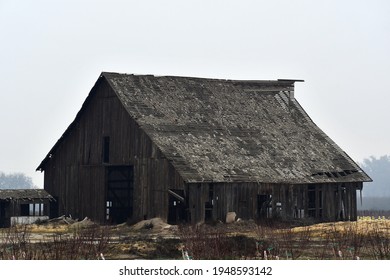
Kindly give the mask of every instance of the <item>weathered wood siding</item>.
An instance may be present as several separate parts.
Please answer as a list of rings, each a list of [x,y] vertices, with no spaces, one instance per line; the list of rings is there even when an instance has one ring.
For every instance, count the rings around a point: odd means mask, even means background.
[[[301,185],[283,184],[245,183],[200,183],[200,184],[188,184],[189,204],[189,208],[191,217],[191,221],[200,222],[205,221],[206,208],[206,204],[211,202],[210,193],[210,187],[212,184],[212,219],[224,221],[228,212],[236,212],[237,217],[244,219],[258,219],[265,218],[260,216],[257,195],[268,195],[272,196],[272,200],[270,204],[271,209],[268,217],[279,217],[283,219],[287,219],[310,218],[319,221],[357,220],[356,193],[359,188],[361,183],[345,183]],[[309,188],[313,193],[311,197],[314,200],[309,203]]]
[[[88,217],[99,222],[105,222],[106,184],[106,166],[121,166],[126,165],[134,167],[134,211],[133,218],[136,220],[158,216],[166,219],[168,208],[168,195],[167,188],[184,189],[184,183],[173,167],[135,121],[131,118],[105,80],[101,79],[91,91],[97,91],[90,95],[76,119],[74,126],[46,164],[44,181],[45,189],[51,194],[58,199],[59,209],[59,214],[71,215],[75,218],[81,218]],[[108,163],[103,163],[103,137],[110,137],[109,152],[109,159]]]
[[[212,183],[213,192],[212,197],[213,202],[212,213],[212,219],[224,221],[228,212],[236,212],[237,216],[244,219],[254,219],[258,217],[257,208],[257,195],[264,194],[272,195],[272,185],[249,182],[247,183]],[[203,183],[199,184],[188,184],[189,204],[191,217],[191,221],[200,222],[204,221],[205,217],[205,207],[206,203],[211,203],[210,190],[210,183]]]

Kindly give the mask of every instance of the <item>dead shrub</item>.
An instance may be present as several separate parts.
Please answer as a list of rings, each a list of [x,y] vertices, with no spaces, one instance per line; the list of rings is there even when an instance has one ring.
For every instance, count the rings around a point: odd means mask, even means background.
[[[31,232],[28,226],[22,227],[12,227],[3,232],[0,242],[0,259],[49,260],[63,260],[86,259],[96,259],[103,258],[102,256],[106,251],[110,237],[107,229],[98,227],[88,227],[80,229],[69,234],[54,234],[51,239],[46,239],[35,242],[31,239]]]
[[[368,242],[367,247],[367,254],[373,259],[382,260],[386,260],[390,259],[390,231],[388,226],[384,223],[373,223],[370,228],[367,235]]]
[[[233,259],[254,258],[256,253],[254,243],[252,239],[242,235],[229,235],[224,228],[216,226],[200,225],[202,226],[179,226],[179,235],[183,245],[182,250],[188,253],[189,257],[193,259],[201,259],[205,260],[210,259]]]

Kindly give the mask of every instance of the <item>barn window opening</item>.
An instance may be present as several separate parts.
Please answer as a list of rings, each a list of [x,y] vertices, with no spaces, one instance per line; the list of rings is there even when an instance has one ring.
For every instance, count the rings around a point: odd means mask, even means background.
[[[42,203],[31,203],[29,204],[21,204],[20,207],[20,215],[23,216],[43,216],[44,214],[44,204]]]
[[[110,137],[104,137],[103,140],[103,163],[109,163],[110,149]]]
[[[106,220],[109,221],[110,219],[110,214],[112,206],[112,201],[106,201]]]
[[[43,211],[44,205],[43,203],[33,203],[35,204],[30,204],[30,210],[29,212],[30,216],[41,216],[43,215]]]
[[[275,210],[276,217],[280,217],[282,213],[282,204],[279,200],[279,202],[276,202],[275,206],[276,208],[275,207],[276,212]]]

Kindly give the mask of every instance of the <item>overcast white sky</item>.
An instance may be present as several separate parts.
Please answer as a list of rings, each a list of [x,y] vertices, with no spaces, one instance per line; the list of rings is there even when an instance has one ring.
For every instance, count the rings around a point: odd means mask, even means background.
[[[357,162],[369,157],[389,154],[390,132],[389,128],[390,112],[390,0],[347,1],[337,0],[317,1],[258,1],[242,0],[238,1],[216,0],[176,1],[62,0],[0,0],[0,130],[0,170],[7,173],[22,172],[31,177],[37,186],[43,187],[43,175],[34,170],[74,118],[87,95],[102,71],[144,74],[190,76],[235,79],[276,79],[280,78],[305,79],[304,83],[297,83],[295,96],[317,125],[323,130]]]

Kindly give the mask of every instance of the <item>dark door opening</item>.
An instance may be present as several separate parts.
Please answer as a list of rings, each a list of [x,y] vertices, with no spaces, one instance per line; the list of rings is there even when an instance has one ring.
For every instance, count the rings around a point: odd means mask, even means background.
[[[308,216],[314,218],[316,218],[316,197],[315,186],[313,185],[309,186],[308,187]]]
[[[50,201],[49,208],[49,217],[51,218],[55,218],[59,216],[59,207],[58,200],[59,202],[57,195],[56,197],[55,195],[54,200]]]
[[[185,198],[184,194],[184,190],[169,190],[169,198],[168,219],[168,223],[171,224],[176,224],[183,223],[187,222],[187,214]]]
[[[133,166],[111,166],[107,168],[107,178],[106,176],[107,191],[105,207],[106,211],[106,218],[107,222],[115,224],[123,223],[132,218],[133,214],[133,201],[134,179],[134,171]]]
[[[6,206],[7,206],[5,202],[0,201],[0,227],[6,227],[6,216],[5,218]]]
[[[214,220],[213,217],[214,199],[214,184],[210,182],[209,186],[208,201],[205,202],[205,222],[213,221]]]
[[[264,194],[266,195],[257,195],[257,209],[258,217],[259,219],[266,218],[270,218],[271,216],[272,209],[271,205],[272,197],[271,195]]]
[[[30,216],[30,204],[21,204],[20,207],[20,215],[23,216]]]
[[[320,186],[316,185],[309,185],[308,188],[308,216],[317,219],[321,219],[322,217],[322,191]]]
[[[341,201],[337,204],[339,204],[339,211],[338,215],[337,220],[344,221],[344,220],[348,220],[345,214],[346,214],[345,208],[346,204],[346,198],[347,200],[346,193],[346,189],[344,185],[342,185],[341,189],[340,187],[339,198],[335,201]]]

